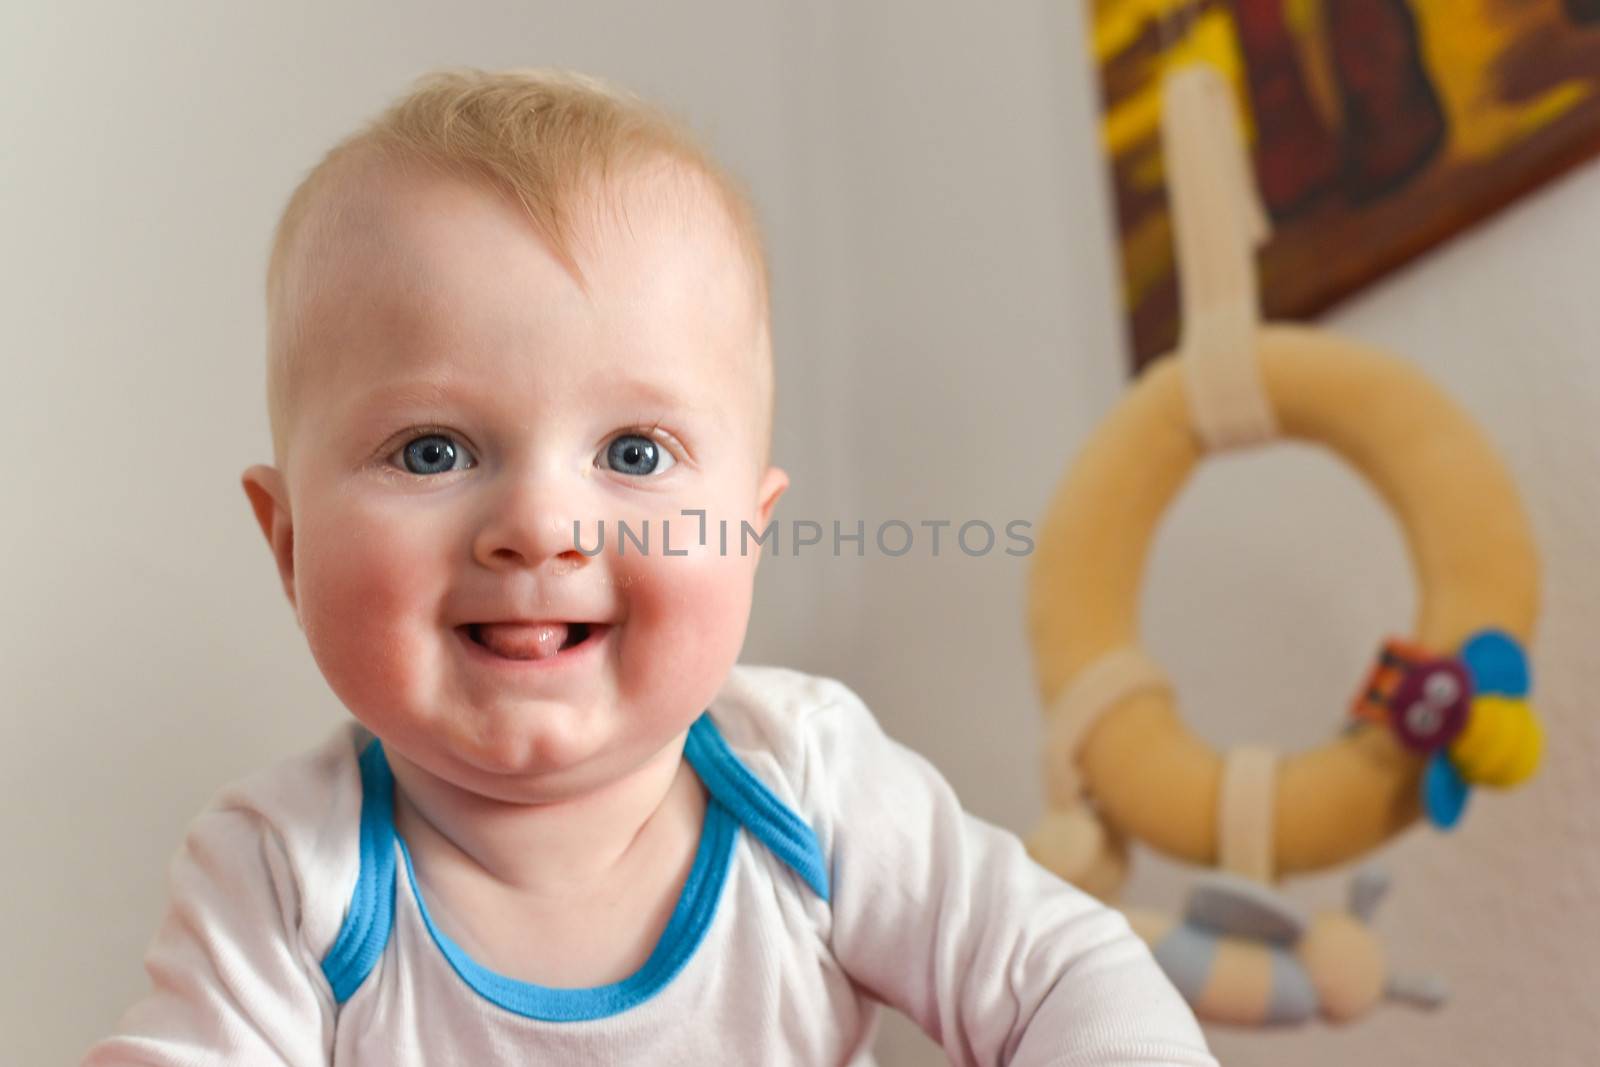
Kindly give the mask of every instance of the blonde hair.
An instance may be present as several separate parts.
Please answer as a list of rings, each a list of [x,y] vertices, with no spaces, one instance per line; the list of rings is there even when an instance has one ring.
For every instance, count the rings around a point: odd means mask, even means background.
[[[485,182],[519,200],[533,228],[575,277],[582,278],[573,254],[575,213],[580,202],[616,177],[665,160],[705,179],[726,213],[757,285],[763,349],[768,349],[768,272],[754,211],[744,188],[701,148],[686,127],[667,112],[632,93],[586,75],[550,69],[523,69],[494,72],[457,68],[428,74],[376,119],[331,149],[292,193],[276,229],[267,274],[268,334],[267,394],[275,461],[283,466],[296,388],[308,359],[299,309],[306,295],[291,284],[292,266],[304,245],[332,227],[340,206],[325,204],[348,170],[367,160],[404,167],[416,162],[454,176]],[[756,358],[770,436],[772,397],[770,351]]]

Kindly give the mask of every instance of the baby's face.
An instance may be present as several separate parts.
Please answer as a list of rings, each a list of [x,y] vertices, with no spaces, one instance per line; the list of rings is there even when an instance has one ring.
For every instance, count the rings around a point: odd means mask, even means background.
[[[764,465],[766,414],[755,382],[762,336],[751,275],[725,222],[706,196],[691,209],[632,197],[626,224],[612,218],[590,227],[576,255],[586,292],[508,202],[475,184],[415,176],[382,178],[317,283],[317,306],[306,309],[311,357],[282,483],[292,518],[292,553],[278,555],[318,667],[343,703],[390,747],[426,771],[483,795],[522,802],[568,795],[636,769],[688,727],[722,683],[744,640],[759,549],[739,554],[740,522],[760,530],[787,479]],[[647,551],[619,540],[619,523],[649,538]],[[726,554],[719,549],[718,520],[733,532]],[[685,510],[704,510],[708,535],[700,545],[700,521]],[[531,625],[490,629],[479,625],[514,620]],[[592,553],[604,524],[604,551]]]

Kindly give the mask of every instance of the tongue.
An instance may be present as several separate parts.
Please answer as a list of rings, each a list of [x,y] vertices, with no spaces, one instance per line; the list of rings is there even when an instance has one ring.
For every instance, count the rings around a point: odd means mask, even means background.
[[[488,649],[504,657],[523,660],[548,658],[557,654],[568,635],[568,625],[560,623],[523,624],[510,623],[482,623],[476,627],[478,638]]]

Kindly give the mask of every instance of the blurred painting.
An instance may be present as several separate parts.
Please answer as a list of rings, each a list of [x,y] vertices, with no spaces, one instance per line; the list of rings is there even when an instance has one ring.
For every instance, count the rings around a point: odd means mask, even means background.
[[[1274,224],[1261,258],[1263,311],[1268,318],[1305,320],[1600,150],[1600,0],[1090,0],[1103,112],[1103,140],[1112,168],[1134,373],[1177,343],[1177,288],[1159,136],[1160,77],[1170,65],[1203,59],[1216,65],[1234,87],[1261,197]]]

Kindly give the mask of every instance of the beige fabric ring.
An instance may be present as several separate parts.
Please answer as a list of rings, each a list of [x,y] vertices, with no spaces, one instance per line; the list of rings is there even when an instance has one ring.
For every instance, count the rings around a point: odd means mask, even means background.
[[[1420,588],[1414,638],[1427,647],[1449,649],[1480,628],[1494,626],[1527,643],[1538,608],[1537,562],[1527,522],[1508,472],[1471,419],[1425,377],[1403,361],[1321,331],[1288,325],[1263,325],[1257,335],[1260,372],[1282,436],[1323,445],[1355,467],[1394,512],[1404,532]],[[1088,666],[1119,649],[1139,649],[1137,605],[1145,562],[1158,522],[1207,450],[1192,422],[1179,360],[1168,357],[1150,367],[1090,439],[1058,491],[1040,528],[1030,583],[1030,632],[1041,699],[1051,709]],[[1214,866],[1221,856],[1217,818],[1223,778],[1223,758],[1185,727],[1172,692],[1162,685],[1135,685],[1072,743],[1084,786],[1112,827],[1178,859]],[[1419,813],[1418,780],[1423,763],[1382,728],[1360,727],[1313,750],[1285,755],[1276,761],[1269,849],[1278,874],[1326,868],[1366,852],[1408,825]],[[1353,693],[1327,694],[1331,727]]]

